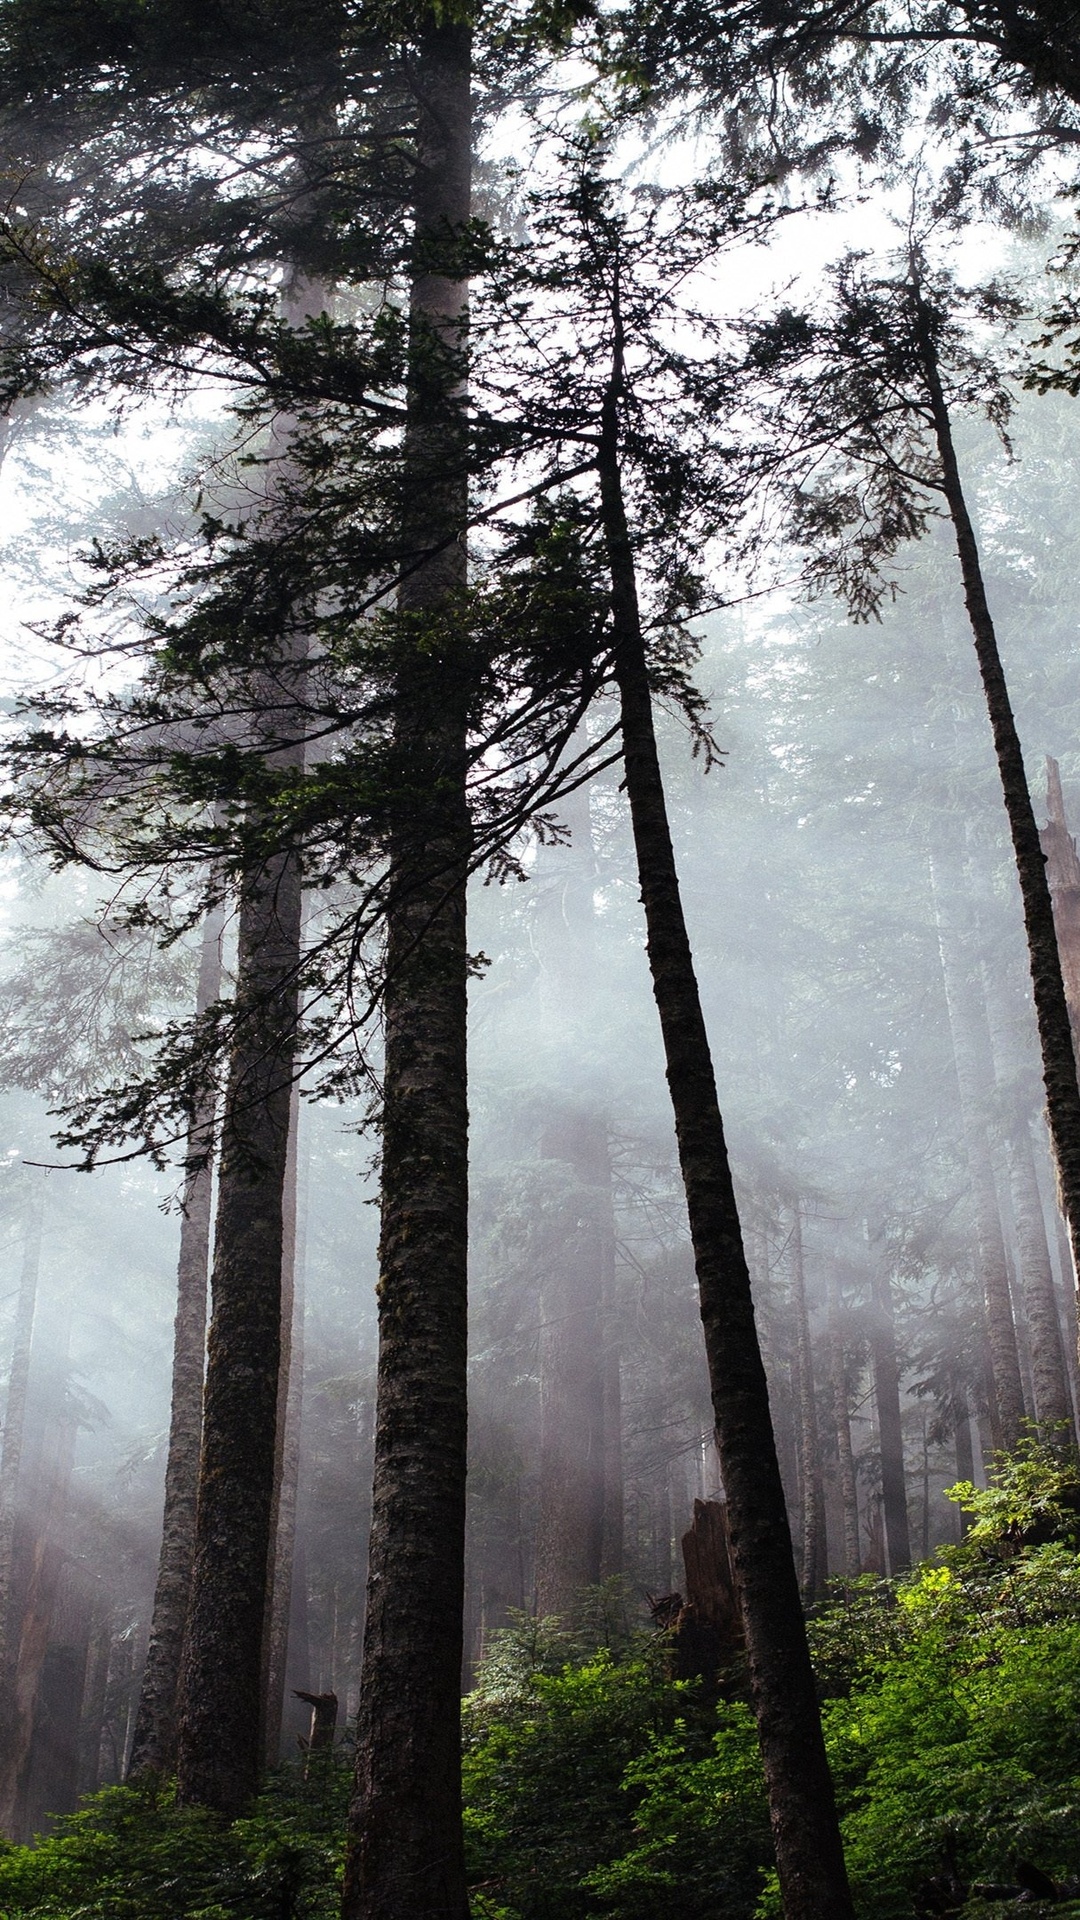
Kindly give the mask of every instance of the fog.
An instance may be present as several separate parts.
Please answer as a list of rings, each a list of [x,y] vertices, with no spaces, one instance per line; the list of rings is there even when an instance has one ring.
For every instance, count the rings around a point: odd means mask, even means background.
[[[1074,1394],[1075,1306],[1069,1250],[1055,1200],[1019,893],[951,535],[940,521],[896,560],[899,590],[877,621],[857,625],[836,598],[763,587],[698,621],[695,668],[721,759],[707,772],[671,702],[659,722],[675,847],[731,1153],[797,1556],[810,1603],[830,1578],[895,1571],[958,1535],[958,1511],[943,1490],[985,1466],[998,1445],[984,1304],[990,1204],[1005,1262],[1027,1418],[1036,1421],[1028,1269],[1048,1258]],[[548,830],[516,842],[517,874],[473,877],[470,908],[471,1238],[470,1456],[464,1686],[472,1686],[494,1634],[524,1614],[559,1620],[567,1632],[639,1619],[684,1581],[679,1547],[698,1500],[722,1498],[694,1272],[619,766],[549,808]],[[32,1708],[11,1831],[27,1839],[87,1790],[123,1777],[149,1630],[161,1529],[182,1184],[180,1142],[163,1169],[117,1147],[90,1173],[55,1138],[57,1108],[126,1070],[118,1052],[193,1003],[197,932],[153,958],[135,1014],[116,985],[111,881],[11,852],[3,881],[4,1051],[0,1110],[0,1361],[18,1392],[20,1301],[34,1300],[20,1459],[0,1469],[10,1526],[10,1620]],[[330,1096],[301,1061],[295,1173],[296,1243],[292,1421],[299,1437],[282,1753],[292,1754],[309,1718],[293,1692],[336,1693],[347,1721],[357,1712],[375,1419],[378,1140],[361,1087]],[[959,447],[1041,825],[1048,755],[1060,765],[1068,827],[1080,830],[1075,401],[1023,396],[1005,449],[989,425],[965,419]],[[41,419],[28,409],[1,471],[7,522],[4,690],[11,704],[50,674],[98,671],[75,656],[57,664],[42,627],[86,581],[85,541],[182,515],[178,478],[218,430],[212,395],[202,418],[149,401],[119,423],[52,402]],[[777,237],[746,278],[746,299],[800,280],[867,230],[852,209]],[[903,1528],[883,1486],[898,1457],[880,1405],[891,1364],[899,1376]],[[609,691],[582,725],[595,741],[617,718]],[[325,890],[310,902],[309,946],[334,907]],[[91,943],[63,968],[54,957],[76,929]],[[235,967],[235,909],[230,905],[224,960]],[[92,1014],[71,993],[93,975]],[[850,1441],[856,1507],[842,1470]]]

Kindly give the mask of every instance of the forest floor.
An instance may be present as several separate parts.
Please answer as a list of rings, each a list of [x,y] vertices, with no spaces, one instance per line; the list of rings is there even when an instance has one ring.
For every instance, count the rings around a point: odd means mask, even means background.
[[[1080,1467],[1032,1443],[1001,1466],[989,1490],[958,1489],[970,1523],[966,1539],[900,1580],[839,1583],[809,1623],[859,1920],[1003,1920],[1004,1915],[1080,1920]],[[466,1826],[476,1920],[648,1920],[676,1911],[682,1920],[780,1920],[753,1724],[738,1662],[722,1675],[719,1703],[705,1702],[700,1685],[673,1680],[666,1637],[634,1628],[606,1594],[577,1631],[521,1618],[496,1638],[465,1711]],[[228,1825],[201,1811],[177,1810],[168,1789],[111,1788],[94,1797],[35,1847],[0,1851],[0,1920],[336,1920],[349,1763],[347,1742],[305,1782],[298,1767],[280,1768],[248,1818]]]

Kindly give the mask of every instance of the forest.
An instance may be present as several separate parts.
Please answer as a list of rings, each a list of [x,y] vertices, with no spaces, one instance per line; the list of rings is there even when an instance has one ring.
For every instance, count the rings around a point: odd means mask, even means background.
[[[0,1920],[983,1920],[1080,1913],[1080,531],[1080,7],[1051,0],[0,0]]]

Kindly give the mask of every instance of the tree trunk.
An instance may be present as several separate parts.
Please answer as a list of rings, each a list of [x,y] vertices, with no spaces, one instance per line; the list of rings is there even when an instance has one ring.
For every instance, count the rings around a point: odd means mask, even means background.
[[[240,890],[236,1018],[223,1117],[196,1532],[188,1628],[180,1692],[177,1782],[181,1804],[199,1803],[235,1817],[257,1790],[262,1760],[262,1651],[274,1482],[278,1372],[280,1348],[284,1178],[298,1006],[297,976],[301,905],[300,867],[294,854],[282,851],[243,875]],[[286,751],[303,756],[301,743]]]
[[[974,1210],[979,1271],[986,1308],[986,1325],[993,1381],[990,1415],[995,1447],[1013,1450],[1021,1437],[1025,1415],[1023,1387],[1009,1285],[1008,1263],[999,1210],[984,1107],[991,1089],[987,1034],[977,1032],[973,995],[979,990],[971,976],[957,929],[948,919],[950,899],[954,916],[958,909],[956,889],[944,890],[938,860],[931,858],[931,880],[943,982]]]
[[[842,1513],[845,1575],[850,1579],[857,1578],[861,1570],[857,1481],[851,1433],[847,1370],[839,1308],[838,1287],[835,1275],[830,1271],[828,1291],[828,1327],[830,1384],[837,1444],[838,1474]]]
[[[1045,858],[1064,986],[1075,1043],[1080,1030],[1080,865],[1075,842],[1068,829],[1058,762],[1047,755],[1046,767],[1048,823],[1039,836]]]
[[[1058,1317],[1056,1293],[1029,1129],[1025,1116],[1015,1112],[1007,1131],[1006,1140],[1024,1307],[1030,1342],[1032,1383],[1036,1420],[1045,1438],[1075,1445],[1072,1403]]]
[[[29,1579],[22,1614],[15,1665],[13,1730],[10,1744],[5,1742],[0,1792],[0,1829],[22,1844],[33,1837],[26,1824],[30,1808],[29,1793],[40,1715],[45,1704],[41,1690],[64,1563],[64,1542],[78,1425],[61,1400],[59,1414],[53,1401],[47,1419]],[[57,1386],[67,1388],[67,1327],[65,1330]]]
[[[90,1620],[85,1589],[59,1543],[59,1576],[35,1700],[33,1742],[22,1790],[19,1824],[25,1836],[55,1832],[55,1822],[76,1810],[80,1752],[80,1715],[87,1674]]]
[[[956,1477],[958,1482],[974,1483],[974,1458],[971,1420],[968,1406],[964,1405],[959,1408],[954,1427],[954,1438]],[[961,1509],[957,1508],[959,1534],[961,1541],[972,1524],[971,1517]]]
[[[31,1352],[41,1253],[44,1191],[40,1181],[35,1179],[30,1194],[5,1408],[2,1451],[0,1455],[0,1702],[1,1726],[6,1728],[14,1675],[15,1625],[11,1618],[13,1550],[20,1468],[24,1441]]]
[[[342,1905],[343,1920],[465,1919],[467,1912],[460,1791],[460,1697],[464,1572],[467,1378],[466,883],[471,838],[465,786],[468,692],[465,660],[454,655],[452,609],[465,583],[467,501],[459,436],[461,332],[468,302],[463,270],[445,251],[469,221],[471,185],[470,36],[467,27],[450,20],[423,30],[414,78],[418,106],[415,270],[406,459],[407,545],[418,557],[399,594],[403,623],[395,718],[399,781],[409,797],[392,820],[386,987],[378,1380],[372,1520],[354,1789]]]
[[[911,1566],[911,1552],[899,1387],[900,1374],[898,1365],[891,1283],[883,1257],[871,1263],[872,1310],[871,1353],[880,1445],[883,1511],[890,1574],[894,1576]]]
[[[144,1665],[129,1766],[131,1778],[148,1771],[171,1772],[176,1760],[176,1707],[191,1585],[201,1433],[213,1171],[211,1156],[215,1100],[206,1095],[191,1118],[187,1134],[185,1181],[177,1276],[177,1306],[174,1327],[170,1428],[165,1479],[163,1530],[146,1661]],[[203,1014],[220,997],[224,914],[219,908],[208,915],[203,929],[196,999],[196,1014]]]
[[[272,1516],[273,1553],[269,1586],[265,1650],[267,1669],[265,1724],[266,1764],[275,1766],[280,1758],[293,1587],[304,1377],[304,1284],[308,1150],[303,1155],[304,1178],[300,1178],[300,1102],[295,1088],[290,1113],[290,1138],[284,1196],[282,1315],[282,1364],[279,1375],[277,1427],[279,1457],[275,1469],[276,1491]]]
[[[581,1590],[600,1581],[604,1519],[603,1281],[606,1248],[603,1227],[603,1181],[606,1174],[610,1212],[610,1172],[606,1126],[600,1115],[569,1105],[549,1116],[540,1153],[566,1165],[572,1185],[559,1212],[559,1244],[548,1249],[542,1292],[540,1498],[535,1557],[537,1614],[567,1616]]]
[[[619,446],[622,344],[617,331],[615,371],[605,400],[598,455],[602,518],[611,578],[615,670],[621,701],[625,781],[632,821],[654,993],[660,1019],[695,1261],[737,1588],[747,1637],[752,1695],[766,1777],[770,1814],[786,1920],[848,1920],[852,1907],[806,1637],[741,1231],[705,1026],[684,918],[656,745],[647,664],[638,607],[634,560],[623,500]]]
[[[112,1643],[112,1616],[108,1608],[101,1608],[95,1613],[91,1629],[87,1671],[80,1719],[78,1789],[80,1796],[96,1792],[100,1782],[100,1757],[104,1725],[109,1665]]]
[[[916,329],[942,470],[942,483],[954,529],[967,606],[992,729],[1021,892],[1046,1093],[1048,1121],[1075,1267],[1080,1272],[1080,1086],[1046,867],[994,627],[987,600],[978,549],[959,474],[948,411],[940,376],[931,314],[917,286],[913,287]]]
[[[621,1381],[621,1350],[615,1335],[614,1305],[609,1292],[606,1296],[603,1396],[604,1475],[601,1577],[606,1579],[621,1575],[624,1570],[624,1512],[625,1496],[623,1462],[623,1435]]]
[[[597,1047],[599,1016],[595,922],[596,863],[587,786],[568,796],[560,808],[571,842],[544,851],[537,863],[536,945],[540,964],[540,997],[547,1033],[558,1060],[540,1138],[540,1156],[563,1164],[566,1174],[544,1256],[540,1358],[541,1442],[535,1571],[536,1607],[541,1614],[566,1614],[583,1587],[598,1583],[604,1566],[607,1479],[618,1475],[612,1499],[621,1502],[621,1465],[605,1425],[605,1364],[610,1360],[607,1317],[613,1310],[615,1236],[608,1126],[607,1061]],[[586,746],[583,730],[574,747]]]
[[[800,1584],[804,1602],[812,1603],[823,1596],[827,1575],[827,1553],[825,1531],[825,1502],[809,1314],[806,1289],[801,1210],[797,1200],[793,1211],[792,1236],[792,1297],[795,1325],[795,1379],[799,1424],[800,1481],[802,1493],[802,1526]]]

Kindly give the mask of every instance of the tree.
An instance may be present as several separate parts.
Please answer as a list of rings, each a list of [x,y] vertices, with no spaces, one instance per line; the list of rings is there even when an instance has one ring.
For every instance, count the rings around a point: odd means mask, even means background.
[[[1021,894],[1047,1101],[1047,1118],[1075,1260],[1080,1256],[1080,1090],[1046,868],[953,436],[952,407],[979,404],[1002,430],[1011,404],[995,368],[968,346],[954,316],[960,297],[944,275],[932,279],[917,247],[912,246],[901,278],[874,280],[853,260],[840,269],[836,317],[819,331],[791,313],[760,333],[756,350],[763,367],[774,354],[791,368],[804,352],[824,351],[824,370],[807,381],[805,430],[818,466],[836,449],[838,480],[832,492],[825,483],[794,493],[808,535],[819,544],[809,570],[819,584],[833,578],[848,596],[857,618],[874,615],[886,590],[881,574],[882,559],[924,529],[935,495],[943,499],[953,528],[968,617],[986,700]],[[992,291],[983,302],[989,314],[1009,321],[1016,304]]]
[[[150,1633],[128,1769],[133,1777],[144,1771],[171,1772],[176,1752],[176,1706],[189,1605],[201,1436],[212,1189],[213,1105],[205,1097],[199,1110],[192,1113],[188,1131],[177,1276],[170,1421],[161,1548]],[[220,911],[208,915],[203,928],[195,1013],[206,1015],[217,1000],[221,988],[223,916]]]
[[[391,828],[384,1024],[378,1391],[371,1535],[356,1772],[342,1908],[344,1920],[404,1920],[419,1910],[463,1920],[468,1910],[461,1825],[460,1724],[467,1408],[467,1165],[465,888],[473,845],[465,782],[471,688],[456,613],[465,580],[466,481],[460,426],[466,293],[462,244],[471,211],[471,33],[462,21],[428,22],[419,40],[415,78],[418,118],[405,483],[409,500],[403,540],[411,562],[398,594],[404,634],[393,687],[395,773],[409,799]]]

